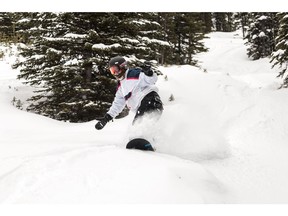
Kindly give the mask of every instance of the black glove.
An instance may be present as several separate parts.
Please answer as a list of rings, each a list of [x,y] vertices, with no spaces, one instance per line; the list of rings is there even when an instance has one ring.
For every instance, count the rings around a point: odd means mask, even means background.
[[[149,76],[153,76],[153,70],[151,68],[151,63],[147,61],[145,61],[143,65],[140,66],[142,70],[145,74],[145,75]]]
[[[100,120],[96,123],[95,128],[98,130],[100,130],[104,128],[104,127],[107,123],[108,122],[113,119],[112,118],[109,114],[108,114],[104,114],[106,115],[102,118],[96,120]]]

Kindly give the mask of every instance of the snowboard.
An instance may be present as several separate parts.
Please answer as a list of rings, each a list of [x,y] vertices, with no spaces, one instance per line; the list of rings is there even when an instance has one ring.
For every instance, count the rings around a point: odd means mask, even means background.
[[[136,149],[140,150],[155,151],[155,150],[152,146],[150,142],[148,140],[141,138],[135,138],[131,140],[127,143],[126,148],[127,149]]]

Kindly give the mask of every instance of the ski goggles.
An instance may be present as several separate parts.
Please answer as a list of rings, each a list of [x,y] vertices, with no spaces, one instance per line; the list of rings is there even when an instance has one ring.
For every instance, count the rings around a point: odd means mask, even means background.
[[[116,75],[118,75],[120,72],[120,68],[116,65],[114,65],[109,68],[109,69],[111,73],[111,74]]]

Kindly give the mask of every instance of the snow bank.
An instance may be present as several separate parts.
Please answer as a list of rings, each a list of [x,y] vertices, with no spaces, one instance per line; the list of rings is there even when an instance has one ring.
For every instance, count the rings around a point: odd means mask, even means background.
[[[1,174],[0,192],[1,190],[0,201],[3,203],[192,203],[216,203],[223,202],[226,194],[226,189],[216,178],[196,163],[180,160],[176,158],[159,154],[158,153],[152,154],[135,150],[130,151],[113,147],[100,147],[92,147],[75,149],[67,151],[48,153],[32,157],[14,158],[10,158],[1,163],[1,170],[3,170],[2,166],[9,166],[9,172]]]

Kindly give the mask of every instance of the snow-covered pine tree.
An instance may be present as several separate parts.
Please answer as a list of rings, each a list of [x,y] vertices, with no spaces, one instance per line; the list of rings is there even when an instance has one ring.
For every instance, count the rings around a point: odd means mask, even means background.
[[[197,65],[197,61],[194,57],[197,53],[204,52],[208,51],[207,50],[207,49],[204,45],[203,39],[205,36],[206,26],[202,19],[201,18],[201,14],[199,13],[186,13],[188,27],[186,31],[186,51],[187,49],[186,57],[186,61],[183,63],[193,65]]]
[[[166,63],[171,64],[189,64],[194,65],[198,63],[194,58],[194,54],[200,52],[206,51],[202,39],[204,38],[205,24],[202,18],[200,13],[160,13],[161,17],[161,22],[163,26],[166,26],[167,37],[169,42],[173,44],[173,50],[170,55],[166,55]]]
[[[176,37],[175,33],[175,29],[174,24],[175,26],[174,20],[176,13],[172,12],[169,13],[165,12],[160,12],[162,13],[158,13],[158,20],[159,24],[163,27],[165,41],[168,41],[171,45],[170,47],[162,50],[162,55],[161,64],[174,64],[176,63],[174,58],[175,56],[174,52],[175,50]]]
[[[88,121],[104,114],[110,106],[113,99],[116,88],[115,81],[107,70],[107,65],[110,58],[119,55],[125,56],[128,60],[136,62],[149,57],[149,60],[159,57],[159,44],[165,46],[170,45],[164,41],[156,40],[155,36],[143,31],[143,22],[146,29],[148,24],[152,24],[150,31],[155,32],[160,25],[149,20],[144,21],[143,15],[136,13],[36,13],[22,19],[20,23],[26,28],[22,33],[31,36],[29,39],[31,44],[21,53],[27,59],[15,65],[17,67],[21,66],[21,73],[19,77],[26,79],[29,84],[36,85],[39,89],[34,97],[30,98],[33,102],[29,108],[35,112],[57,119],[75,122]],[[37,29],[41,30],[40,34]]]
[[[12,31],[12,21],[8,15],[8,13],[6,12],[0,12],[0,42],[3,42],[6,38],[7,37],[10,35],[11,35]]]
[[[157,13],[110,13],[103,17],[103,21],[99,24],[101,29],[105,29],[101,35],[101,41],[93,45],[93,50],[96,52],[106,53],[109,58],[119,55],[124,56],[128,61],[130,67],[138,66],[146,60],[155,62],[159,62],[163,58],[163,54],[162,50],[168,49],[172,46],[166,41],[164,28],[157,22]],[[109,59],[105,62],[107,63]],[[158,70],[159,74],[161,74]]]
[[[227,32],[231,32],[235,30],[233,19],[232,17],[233,13],[223,12],[216,12],[214,13],[213,14],[214,21],[215,23],[215,27],[216,31]]]
[[[275,48],[275,33],[277,30],[276,13],[254,13],[253,16],[254,18],[250,25],[245,38],[247,40],[244,44],[248,46],[247,52],[248,50],[247,55],[253,59],[254,60],[258,60],[256,59],[267,57],[271,55]]]
[[[202,40],[204,37],[204,25],[200,18],[200,14],[198,13],[183,13],[183,17],[181,14],[180,17],[181,17],[177,24],[178,24],[177,31],[179,36],[179,41],[181,44],[180,46],[178,45],[179,50],[178,51],[181,64],[185,64],[196,65],[198,61],[194,59],[194,55],[197,53],[202,52],[207,50],[204,45],[204,43]],[[182,49],[182,54],[181,52]]]
[[[210,33],[212,31],[213,27],[212,17],[212,13],[208,12],[201,12],[200,14],[200,18],[202,21],[204,25],[203,28],[203,33]]]
[[[0,42],[16,42],[18,38],[16,36],[16,24],[18,17],[18,13],[8,12],[0,12]]]
[[[168,52],[172,50],[172,45],[167,39],[167,34],[164,28],[160,23],[159,14],[155,13],[137,13],[136,17],[131,22],[134,26],[134,28],[138,29],[138,33],[137,40],[140,42],[137,47],[139,50],[138,58],[144,60],[155,60],[159,63],[163,64],[165,57],[165,52]]]
[[[97,23],[97,18],[101,20],[100,16],[94,17],[95,14],[83,13],[39,13],[35,14],[29,14],[30,17],[26,17],[20,21],[25,27],[25,33],[32,35],[29,39],[31,44],[26,47],[21,54],[25,57],[25,60],[17,64],[16,67],[21,66],[21,72],[18,78],[24,78],[28,83],[37,87],[36,95],[29,99],[33,102],[28,109],[40,114],[59,120],[67,120],[73,122],[87,121],[93,119],[98,115],[103,115],[105,111],[111,103],[114,93],[111,89],[113,80],[107,78],[103,65],[101,71],[101,67],[104,63],[98,64],[102,60],[100,56],[93,52],[92,48],[93,42],[99,37],[97,31],[94,30]],[[28,29],[27,26],[34,26]]]
[[[279,13],[278,12],[277,17],[279,20],[279,27],[278,34],[275,40],[276,45],[275,50],[272,54],[272,56],[270,62],[272,62],[272,67],[278,66],[280,71],[278,77],[284,78],[283,79],[283,83],[281,87],[288,88],[288,37],[288,13]]]
[[[15,26],[17,34],[19,34],[21,38],[21,42],[28,44],[32,43],[35,39],[41,35],[50,35],[52,34],[51,29],[49,26],[54,16],[54,18],[55,18],[57,14],[51,13],[28,12],[20,12],[22,13],[17,13],[17,20],[15,24]]]
[[[243,39],[246,35],[246,33],[251,21],[252,21],[252,13],[246,12],[238,12],[234,14],[234,18],[235,28],[237,29],[241,29],[242,31],[242,33]]]

